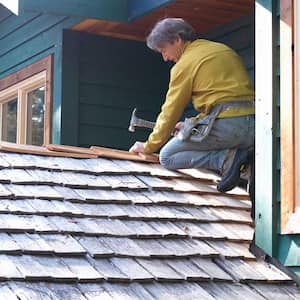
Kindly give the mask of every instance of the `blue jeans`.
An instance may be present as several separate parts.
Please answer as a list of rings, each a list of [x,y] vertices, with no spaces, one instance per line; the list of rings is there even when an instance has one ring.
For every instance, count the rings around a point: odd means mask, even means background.
[[[228,149],[241,148],[249,148],[254,146],[255,128],[255,119],[254,115],[247,115],[247,116],[228,118],[216,119],[210,133],[205,139],[200,142],[183,141],[174,136],[160,151],[160,161],[161,165],[169,169],[202,168],[221,172],[222,170],[223,164],[228,152]]]

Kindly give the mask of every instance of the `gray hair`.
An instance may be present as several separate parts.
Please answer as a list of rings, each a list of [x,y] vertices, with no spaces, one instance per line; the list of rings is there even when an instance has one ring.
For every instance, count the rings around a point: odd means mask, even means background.
[[[147,46],[151,49],[156,51],[162,46],[167,43],[173,43],[179,38],[185,41],[192,41],[198,38],[193,27],[181,18],[166,18],[156,23],[150,34],[148,36],[146,40],[147,42]]]

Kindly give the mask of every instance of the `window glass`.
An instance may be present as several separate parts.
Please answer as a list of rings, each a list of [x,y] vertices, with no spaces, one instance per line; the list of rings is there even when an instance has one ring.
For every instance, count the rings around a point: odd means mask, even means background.
[[[45,87],[43,86],[32,91],[27,94],[27,133],[26,142],[27,144],[36,145],[40,146],[43,145],[44,139],[44,118],[45,96]]]
[[[7,102],[2,105],[2,140],[9,142],[11,142],[16,143],[17,139],[17,108],[18,102],[17,98],[14,99]]]

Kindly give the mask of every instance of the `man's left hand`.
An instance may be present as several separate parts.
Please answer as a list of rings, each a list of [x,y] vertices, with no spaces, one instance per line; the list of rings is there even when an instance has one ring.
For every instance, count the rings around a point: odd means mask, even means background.
[[[136,141],[134,145],[129,149],[129,152],[136,153],[144,153],[144,143],[139,141]]]

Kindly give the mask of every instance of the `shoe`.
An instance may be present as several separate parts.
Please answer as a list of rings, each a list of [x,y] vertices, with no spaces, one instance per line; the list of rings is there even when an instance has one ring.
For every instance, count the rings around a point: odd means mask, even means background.
[[[251,155],[248,149],[237,149],[231,165],[227,172],[224,174],[217,186],[217,190],[221,192],[226,192],[231,190],[239,184],[241,171],[243,170],[250,161]]]

